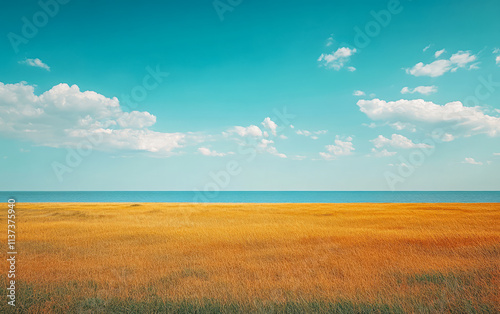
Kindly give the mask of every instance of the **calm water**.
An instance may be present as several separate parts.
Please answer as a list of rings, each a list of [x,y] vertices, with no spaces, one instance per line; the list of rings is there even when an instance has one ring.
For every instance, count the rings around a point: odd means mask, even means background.
[[[238,192],[228,191],[220,192],[215,195],[211,194],[196,193],[191,191],[124,191],[102,192],[85,191],[73,192],[24,192],[0,192],[1,201],[6,202],[10,198],[14,198],[18,202],[209,202],[232,203],[351,203],[362,202],[385,203],[418,203],[427,202],[431,203],[450,202],[477,203],[495,203],[500,202],[500,191],[484,192],[469,191],[465,192],[376,192],[364,192],[318,191],[314,192],[308,191],[248,191]]]

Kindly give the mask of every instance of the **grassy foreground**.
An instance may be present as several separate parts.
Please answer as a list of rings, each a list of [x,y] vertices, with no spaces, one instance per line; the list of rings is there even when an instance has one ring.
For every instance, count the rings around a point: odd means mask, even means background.
[[[336,313],[470,312],[487,313],[500,312],[499,280],[500,240],[500,204],[157,204],[106,204],[48,203],[42,204],[17,204],[17,306],[13,310],[5,296],[0,304],[0,312],[45,313],[149,313],[162,312],[197,313],[244,312],[279,313],[329,312]],[[0,275],[6,284],[8,265],[2,262]],[[2,240],[1,251],[6,252],[6,240]],[[1,215],[2,225],[6,227],[6,215]],[[7,289],[3,284],[1,294],[7,296]]]

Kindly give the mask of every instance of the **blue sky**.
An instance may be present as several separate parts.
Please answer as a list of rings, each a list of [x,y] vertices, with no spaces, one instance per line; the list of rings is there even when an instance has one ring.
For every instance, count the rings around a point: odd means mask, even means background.
[[[15,1],[5,5],[0,14],[0,167],[2,177],[1,190],[197,190],[207,195],[218,190],[500,190],[500,26],[498,1],[372,1],[226,1],[128,1],[40,1]]]

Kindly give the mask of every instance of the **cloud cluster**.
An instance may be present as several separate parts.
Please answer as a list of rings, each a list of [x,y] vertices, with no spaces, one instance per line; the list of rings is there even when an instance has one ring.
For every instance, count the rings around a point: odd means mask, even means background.
[[[352,137],[348,137],[344,140],[343,140],[337,135],[333,145],[329,145],[325,146],[327,152],[320,152],[319,155],[324,159],[328,160],[332,160],[336,158],[338,156],[342,156],[351,155],[352,153],[355,149],[352,142]]]
[[[349,61],[351,56],[357,52],[356,48],[351,49],[347,47],[340,47],[336,51],[329,54],[321,54],[317,61],[320,62],[320,65],[337,71],[344,67],[347,62]],[[348,67],[349,72],[357,70],[353,67]]]
[[[258,126],[254,125],[247,126],[249,127],[235,126],[233,127],[227,131],[230,134],[235,133],[242,137],[260,137],[264,136],[262,131]]]
[[[465,68],[472,69],[477,68],[477,64],[472,64],[477,58],[477,56],[472,54],[468,51],[459,51],[451,56],[449,59],[440,59],[433,62],[429,64],[425,64],[422,62],[417,63],[416,65],[411,68],[406,69],[406,73],[416,76],[424,76],[437,77],[442,75],[447,72],[454,72],[460,68]]]
[[[123,112],[116,97],[109,98],[92,91],[81,91],[77,85],[58,84],[37,97],[34,93],[34,87],[24,82],[13,84],[4,84],[0,82],[0,132],[3,136],[31,141],[37,145],[56,147],[69,147],[76,146],[90,137],[97,136],[101,139],[101,145],[95,149],[110,150],[130,150],[160,153],[167,155],[171,154],[174,149],[183,147],[190,134],[157,132],[147,129],[156,122],[156,117],[150,113],[137,111]]]
[[[381,148],[385,146],[390,146],[396,148],[408,149],[415,148],[431,148],[431,146],[427,144],[423,143],[415,143],[409,139],[401,135],[397,134],[392,134],[390,139],[380,135],[375,139],[371,141],[376,148]]]
[[[481,107],[467,107],[458,101],[448,103],[443,106],[422,99],[408,100],[403,99],[396,101],[386,101],[378,99],[360,100],[357,103],[361,111],[373,120],[383,120],[391,122],[406,122],[417,123],[417,122],[442,126],[448,126],[457,132],[462,132],[467,136],[478,134],[487,134],[490,136],[496,136],[500,134],[500,118],[484,113]]]
[[[262,124],[264,128],[269,129],[274,136],[276,136],[277,124],[274,122],[268,117],[264,119],[264,121],[260,124]]]
[[[229,129],[222,134],[227,137],[234,135],[247,139],[249,143],[247,143],[238,138],[238,140],[242,146],[243,145],[255,143],[255,147],[258,152],[266,152],[272,155],[277,156],[281,158],[287,158],[286,154],[279,153],[274,145],[274,141],[266,138],[270,137],[268,131],[263,131],[257,125],[251,125],[247,127],[239,126],[235,126]],[[263,120],[261,124],[262,126],[270,131],[272,135],[277,136],[277,124],[268,117]],[[287,139],[287,136],[281,135],[278,137],[282,139]]]

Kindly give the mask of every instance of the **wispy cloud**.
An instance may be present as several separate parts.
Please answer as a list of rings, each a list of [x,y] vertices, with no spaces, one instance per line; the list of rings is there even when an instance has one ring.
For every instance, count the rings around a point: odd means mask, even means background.
[[[407,149],[414,148],[430,148],[431,146],[427,144],[423,143],[415,143],[411,140],[401,135],[397,134],[392,134],[390,139],[380,135],[375,139],[371,141],[376,148],[381,148],[385,146],[391,146],[391,147]]]
[[[326,44],[326,47],[332,46],[335,41],[334,39],[334,35],[332,34],[331,33],[330,37],[327,38],[326,42],[325,46]]]
[[[474,158],[467,157],[462,163],[470,164],[475,165],[483,165],[483,163],[481,162],[476,161]]]
[[[36,58],[34,59],[26,59],[22,61],[19,61],[20,64],[25,64],[29,66],[42,68],[48,71],[50,71],[50,67],[39,59],[40,58]]]
[[[306,130],[297,130],[296,133],[298,135],[302,135],[308,137],[315,140],[318,139],[318,135],[322,135],[327,133],[327,130],[310,131]]]
[[[205,147],[202,147],[198,148],[198,150],[201,154],[205,156],[222,157],[228,155],[234,154],[233,152],[225,153],[221,153],[217,152],[214,150],[210,150],[209,148]]]
[[[374,157],[389,157],[393,156],[397,154],[397,152],[390,152],[386,149],[378,150],[376,148],[372,148],[372,150],[371,151]]]
[[[446,50],[444,49],[442,49],[435,52],[435,58],[437,58],[442,55],[442,54],[446,52]]]
[[[401,94],[410,94],[419,93],[424,95],[428,95],[434,93],[436,93],[438,89],[437,86],[431,85],[433,86],[418,86],[412,89],[408,87],[403,87],[401,91]]]
[[[454,72],[460,68],[465,68],[472,69],[477,68],[477,64],[470,64],[477,60],[477,56],[472,54],[468,51],[459,51],[451,56],[450,59],[443,59],[437,60],[429,64],[425,64],[422,62],[417,63],[416,65],[411,68],[406,69],[406,73],[416,76],[424,76],[437,77],[442,75],[447,72]]]
[[[273,147],[274,142],[273,140],[263,139],[261,139],[257,146],[257,149],[262,152],[262,151],[281,158],[287,158],[287,155],[278,152],[277,148],[274,145]]]

